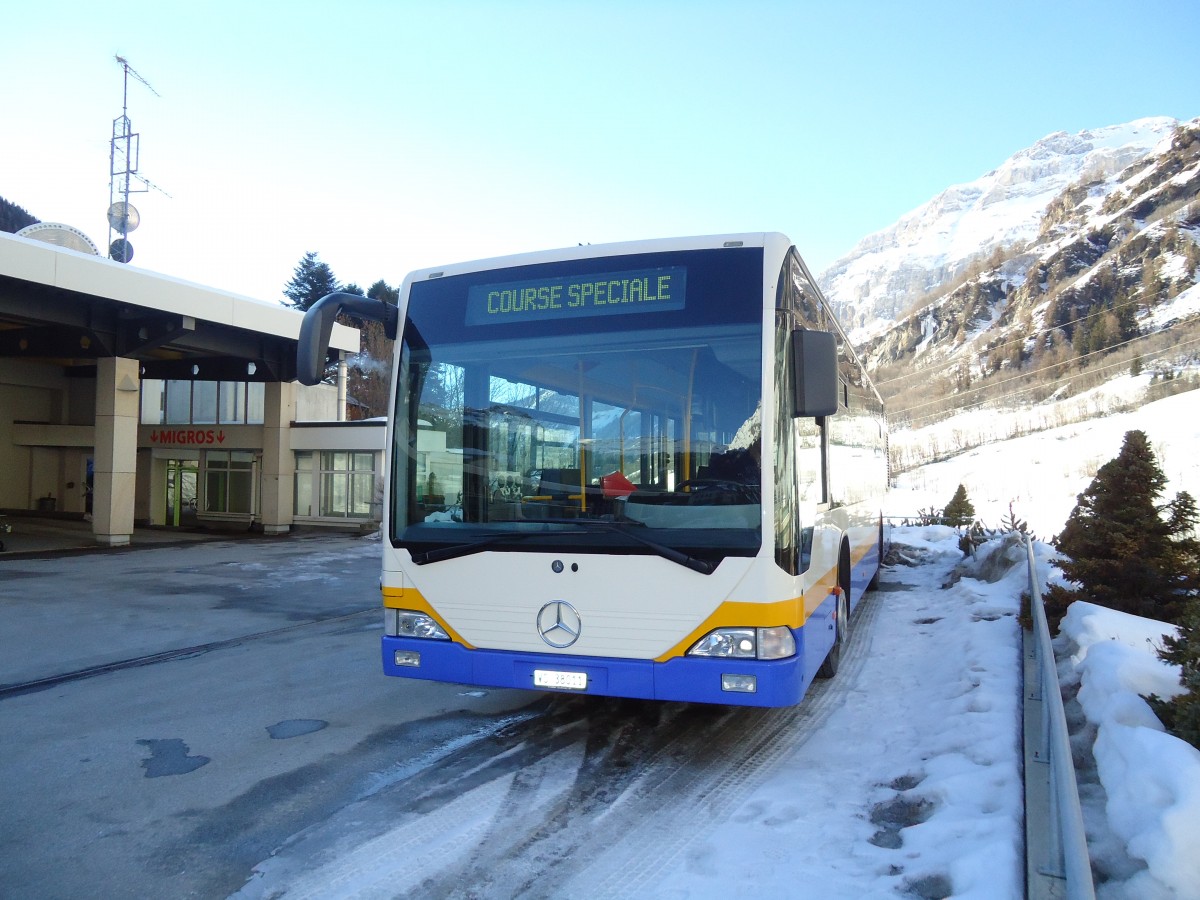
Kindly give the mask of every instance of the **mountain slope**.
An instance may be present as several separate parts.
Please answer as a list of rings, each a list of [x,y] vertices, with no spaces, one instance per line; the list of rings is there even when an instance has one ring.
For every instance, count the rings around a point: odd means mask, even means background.
[[[1091,169],[1047,203],[1035,233],[1025,241],[968,263],[959,276],[913,302],[911,311],[892,322],[881,323],[869,339],[859,330],[859,348],[889,402],[892,423],[917,429],[953,413],[986,405],[990,409],[1056,410],[1054,424],[1101,415],[1200,383],[1200,118],[1175,127],[1157,146],[1117,173]],[[1151,374],[1142,394],[1103,401],[1094,391],[1107,380],[1144,371]],[[927,458],[922,436],[893,433],[893,446],[910,443],[917,459]],[[1075,412],[1062,412],[1073,401]]]
[[[1090,181],[1118,172],[1150,153],[1178,124],[1173,118],[1155,117],[1072,135],[1055,132],[1009,158],[997,168],[971,183],[953,186],[886,229],[864,238],[848,255],[838,260],[817,278],[854,338],[879,330],[878,321],[899,318],[916,298],[963,274],[973,261],[990,256],[995,250],[1022,244],[1038,236],[1046,209],[1061,192],[1085,176]]]

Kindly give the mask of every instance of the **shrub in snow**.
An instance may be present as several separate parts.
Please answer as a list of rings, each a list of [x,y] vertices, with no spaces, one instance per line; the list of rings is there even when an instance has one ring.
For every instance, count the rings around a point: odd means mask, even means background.
[[[944,509],[942,515],[942,523],[954,527],[960,527],[969,526],[975,518],[975,510],[967,494],[965,487],[960,482],[951,500]]]

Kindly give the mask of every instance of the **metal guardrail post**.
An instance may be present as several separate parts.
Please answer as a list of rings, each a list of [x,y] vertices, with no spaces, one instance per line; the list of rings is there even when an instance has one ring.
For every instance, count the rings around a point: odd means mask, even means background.
[[[1094,887],[1066,720],[1047,620],[1036,570],[1036,561],[1030,536],[1025,534],[1030,588],[1030,608],[1033,622],[1031,647],[1026,648],[1024,694],[1026,706],[1026,814],[1027,894],[1031,898],[1066,896],[1072,900],[1095,900]],[[1043,782],[1041,794],[1037,790],[1038,774],[1030,768],[1041,763],[1049,764],[1048,796]],[[1047,814],[1044,827],[1039,830],[1032,817],[1034,812]],[[1040,714],[1031,719],[1032,704],[1041,704]],[[1031,735],[1028,730],[1040,723],[1040,734]],[[1035,852],[1039,854],[1037,867],[1033,865]]]

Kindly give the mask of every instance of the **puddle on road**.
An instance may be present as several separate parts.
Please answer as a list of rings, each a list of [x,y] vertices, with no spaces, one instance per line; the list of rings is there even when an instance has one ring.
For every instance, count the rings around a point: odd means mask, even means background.
[[[327,727],[328,721],[315,719],[294,719],[282,721],[265,729],[273,740],[283,740],[317,732]]]
[[[150,778],[186,774],[206,765],[211,761],[209,757],[199,755],[195,756],[189,755],[189,748],[181,739],[140,739],[137,743],[148,748],[151,754],[150,758],[142,760],[141,765],[146,770],[145,777]]]

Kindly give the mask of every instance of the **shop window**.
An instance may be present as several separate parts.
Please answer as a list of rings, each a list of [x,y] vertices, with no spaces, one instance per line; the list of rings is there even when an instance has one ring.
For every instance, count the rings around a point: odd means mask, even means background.
[[[217,424],[218,396],[218,382],[206,381],[198,381],[193,383],[192,398],[192,424]]]
[[[166,385],[164,381],[157,379],[141,379],[141,408],[140,423],[146,425],[160,425],[164,423],[165,411]]]
[[[298,516],[313,516],[313,453],[309,451],[296,451],[295,456],[295,499],[294,514]]]
[[[250,514],[253,510],[253,475],[254,453],[247,451],[208,451],[205,455],[205,511],[212,512]]]
[[[374,454],[370,452],[338,451],[322,451],[320,477],[320,516],[367,518],[371,516],[375,485]]]
[[[265,382],[251,382],[247,384],[246,419],[246,424],[263,424],[265,417]]]
[[[228,424],[263,424],[265,417],[265,384],[261,382],[225,382],[143,379],[141,383],[141,425]]]
[[[220,424],[242,424],[245,419],[245,402],[246,384],[242,382],[220,382],[219,387],[218,413]]]
[[[191,404],[191,381],[170,380],[166,382],[165,419],[165,424],[191,424],[192,409]]]

